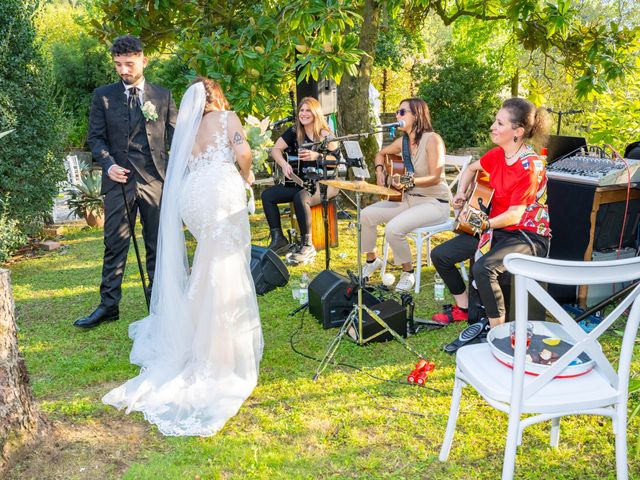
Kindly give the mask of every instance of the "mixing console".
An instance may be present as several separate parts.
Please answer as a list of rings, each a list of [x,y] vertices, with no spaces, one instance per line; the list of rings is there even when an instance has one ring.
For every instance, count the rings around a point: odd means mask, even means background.
[[[629,177],[625,163],[621,160],[615,161],[609,158],[593,156],[572,156],[556,161],[547,167],[547,178],[578,183],[590,184],[598,186],[621,185],[627,184]],[[640,182],[640,160],[625,159],[629,167],[631,183]]]

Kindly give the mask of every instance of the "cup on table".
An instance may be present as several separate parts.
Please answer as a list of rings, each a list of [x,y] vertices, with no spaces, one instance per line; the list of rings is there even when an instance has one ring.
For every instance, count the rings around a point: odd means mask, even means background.
[[[533,331],[534,327],[532,322],[527,322],[527,328],[526,332],[527,336],[526,347],[528,349],[530,345],[533,335]],[[509,327],[511,346],[513,348],[515,348],[515,333],[516,321],[511,321]]]

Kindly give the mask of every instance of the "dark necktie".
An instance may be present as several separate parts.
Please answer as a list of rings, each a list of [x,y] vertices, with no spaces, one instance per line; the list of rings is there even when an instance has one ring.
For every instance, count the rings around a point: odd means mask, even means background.
[[[136,87],[131,87],[129,90],[128,105],[130,109],[134,109],[138,108],[140,104],[139,101],[139,93],[138,95],[139,89]]]
[[[128,106],[128,112],[130,127],[131,128],[139,123],[141,115],[140,103],[138,94],[139,90],[136,86],[129,89]]]

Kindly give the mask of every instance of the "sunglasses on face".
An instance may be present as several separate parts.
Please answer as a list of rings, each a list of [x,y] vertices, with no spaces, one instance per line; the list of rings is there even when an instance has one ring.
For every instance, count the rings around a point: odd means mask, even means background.
[[[411,111],[403,108],[396,111],[396,115],[400,116],[404,116],[407,113]]]

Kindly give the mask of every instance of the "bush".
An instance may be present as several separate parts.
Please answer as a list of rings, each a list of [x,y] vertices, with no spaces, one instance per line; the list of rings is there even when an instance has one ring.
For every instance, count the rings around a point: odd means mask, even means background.
[[[0,202],[0,264],[6,261],[12,253],[27,242],[27,237],[21,232],[17,221],[9,218],[6,214],[6,209],[4,208],[4,202]]]
[[[36,44],[32,16],[37,5],[37,0],[3,0],[0,4],[0,131],[14,128],[15,132],[3,138],[0,144],[0,198],[6,199],[5,206],[5,225],[18,225],[22,233],[33,234],[52,211],[54,196],[57,192],[57,183],[64,178],[64,170],[61,159],[64,141],[63,126],[63,117],[55,102],[50,70],[44,62]]]
[[[425,68],[421,73],[423,79],[419,86],[419,96],[429,104],[434,130],[443,137],[447,150],[452,150],[457,148],[479,146],[487,143],[489,128],[501,103],[498,96],[502,86],[495,70],[479,63],[474,58],[449,56],[444,59],[442,64]]]
[[[52,78],[56,94],[56,101],[65,114],[65,131],[68,137],[68,147],[83,149],[87,138],[89,109],[93,90],[100,85],[111,83],[117,78],[112,63],[107,46],[89,35],[89,17],[84,7],[79,5],[75,7],[67,3],[56,2],[44,5],[36,19],[37,37],[42,43],[43,56],[51,64]]]

